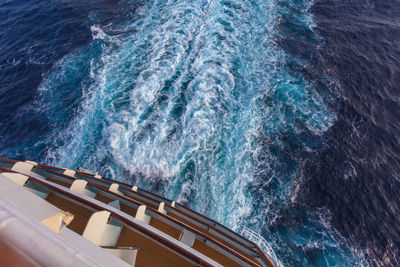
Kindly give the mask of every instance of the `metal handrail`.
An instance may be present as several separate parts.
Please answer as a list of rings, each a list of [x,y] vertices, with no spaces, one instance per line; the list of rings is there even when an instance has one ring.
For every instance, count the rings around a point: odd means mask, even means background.
[[[257,232],[247,227],[243,224],[240,224],[240,232],[239,232],[242,236],[255,243],[265,254],[271,258],[272,258],[274,266],[282,266],[282,265],[278,260],[274,251],[268,242]]]

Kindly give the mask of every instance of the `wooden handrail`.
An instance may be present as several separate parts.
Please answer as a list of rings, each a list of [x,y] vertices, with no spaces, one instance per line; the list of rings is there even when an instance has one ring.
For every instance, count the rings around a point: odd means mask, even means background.
[[[92,184],[88,183],[89,186],[97,189],[104,193],[110,194],[114,196],[124,197],[122,199],[135,204],[136,205],[141,206],[139,205],[143,205],[143,203],[141,203],[133,199],[129,198],[126,197],[113,192],[108,190],[108,188],[98,185]]]
[[[204,221],[200,223],[205,223],[214,230],[227,237],[232,240],[232,237],[227,235],[223,233],[214,226],[217,225],[231,233],[235,236],[239,238],[239,240],[234,240],[249,249],[259,248],[255,243],[242,237],[242,236],[216,221],[201,214],[193,210],[178,203],[174,203],[177,205],[203,218],[207,221],[211,221],[214,225],[208,223]],[[131,191],[142,196],[151,200],[159,203],[160,201],[149,196],[147,196],[139,192],[131,190],[132,186],[128,184],[110,179],[111,178],[102,177],[102,179],[96,178],[90,174],[90,178],[101,180],[113,181],[119,184],[124,184],[125,186],[120,185],[123,189]],[[170,202],[173,201],[159,195],[141,188],[137,188],[140,190]],[[196,218],[179,209],[173,207],[166,203],[168,205],[172,208],[195,220],[195,221],[199,222],[200,221]],[[249,243],[254,247],[249,246],[241,241],[241,240],[245,239]],[[89,176],[87,173],[81,176]],[[261,250],[258,251],[262,254]],[[78,174],[81,175],[82,173]]]
[[[154,193],[138,187],[138,190],[143,191],[146,193],[153,195],[155,197],[162,199],[167,202],[171,202],[172,203],[173,201],[169,199]],[[132,185],[126,184],[128,183],[120,182],[118,180],[118,183],[122,184],[127,187],[132,188]],[[114,180],[109,178],[103,177],[103,179],[111,181],[115,181]]]
[[[242,236],[223,225],[218,222],[199,213],[189,208],[178,203],[174,204],[177,205],[189,211],[194,213],[199,216],[204,218],[206,220],[210,221],[214,224],[219,226],[219,227],[223,228],[231,233],[241,239],[246,239],[242,237]],[[173,201],[154,193],[146,190],[142,188],[137,188],[140,190],[160,198],[165,200],[169,202],[173,202]],[[131,187],[129,188],[125,188],[132,191],[131,188],[133,186],[122,182],[116,182],[122,184],[123,184],[127,187]],[[254,247],[258,246],[253,242],[249,240],[245,240],[251,243]],[[113,181],[115,181],[109,178],[101,177],[106,180]],[[214,225],[208,225],[211,227],[215,230],[216,230]],[[155,199],[144,195],[146,197],[156,201]],[[141,193],[139,192],[135,192],[139,194]],[[198,221],[197,218],[196,221]]]
[[[127,219],[119,214],[114,212],[106,207],[97,204],[86,200],[78,196],[67,191],[62,190],[57,187],[50,184],[42,180],[33,177],[29,177],[29,181],[34,182],[54,191],[61,194],[66,196],[78,202],[85,204],[85,205],[97,210],[105,210],[111,213],[114,218],[119,220],[129,226],[137,230],[141,233],[153,239],[167,247],[175,251],[194,262],[203,266],[212,266],[206,262],[202,259],[196,255],[190,252],[161,236],[154,233],[145,227],[132,221]]]
[[[9,159],[5,158],[1,158],[0,156],[0,160],[3,161],[11,163],[15,163],[19,161],[16,160]]]
[[[35,166],[40,166],[45,168],[49,168],[53,169],[60,170],[64,171],[66,169],[56,167],[43,164],[39,163],[37,163],[39,164]]]
[[[161,217],[163,217],[168,220],[190,231],[203,238],[212,242],[224,250],[240,259],[245,262],[251,265],[257,265],[257,264],[235,251],[229,247],[221,243],[213,238],[208,236],[194,228],[174,218],[164,214],[155,209],[151,207],[147,207],[147,209],[152,211],[154,213]],[[93,187],[105,190],[107,190],[107,193],[112,195],[116,197],[117,198],[121,199],[138,204],[138,203],[130,198],[111,191],[110,191],[106,188],[102,188],[99,186],[93,186]]]
[[[264,259],[265,255],[260,251],[255,250],[258,246],[249,240],[246,240],[254,245],[254,247],[249,246],[241,241],[242,240],[233,240],[232,237],[222,232],[213,225],[206,224],[207,226],[228,239],[239,244],[249,250],[258,255],[262,258]],[[167,203],[164,204],[170,209],[174,210],[174,211],[182,214],[199,223],[203,224],[206,222],[199,221],[198,218],[194,217],[191,215],[181,210],[174,207]],[[120,187],[131,192],[142,196],[148,199],[150,199],[159,203],[161,203],[160,202],[150,197],[137,192],[123,186]],[[242,239],[245,239],[238,234],[234,232],[222,225],[221,225],[213,220],[206,217],[194,211],[193,210],[194,213],[199,215],[207,219],[218,225],[223,227],[233,233],[234,233]],[[180,204],[176,203],[177,204],[182,207],[185,207]],[[270,262],[268,259],[267,263]]]
[[[205,223],[214,230],[218,230],[214,226],[217,225],[242,240],[245,239],[249,243],[255,248],[257,248],[261,251],[255,243],[250,240],[248,240],[225,226],[214,220],[210,218],[206,217],[206,216],[178,203],[174,203],[184,209],[197,215],[205,219],[206,221]],[[153,198],[140,193],[136,191],[131,190],[132,186],[126,183],[114,180],[109,178],[103,177],[101,179],[97,178],[92,174],[76,171],[77,174],[83,176],[93,179],[101,180],[105,181],[109,183],[115,182],[119,184],[125,186],[120,186],[123,188],[134,192],[139,194],[144,197],[149,198],[154,201],[159,202],[159,201]],[[154,196],[162,199],[168,202],[172,202],[172,200],[166,198],[155,193],[146,190],[142,188],[138,188],[138,189]],[[42,164],[37,164],[39,165],[60,170],[64,170],[64,169],[56,167],[46,165]],[[244,245],[249,248],[251,247],[238,240],[238,242]],[[211,221],[214,225],[208,224],[207,221]],[[181,211],[186,215],[188,214],[181,210],[178,211]],[[198,221],[197,219],[196,217],[196,221]]]
[[[134,202],[135,204],[139,203],[126,196],[122,196],[118,194],[113,192],[102,186],[96,185],[89,181],[88,180],[88,185],[100,189],[104,191],[107,190],[107,193],[120,197],[128,201]],[[222,248],[224,247],[229,250],[233,250],[232,249],[222,244],[218,241],[210,237],[205,236],[204,234],[196,230],[191,227],[184,224],[190,231],[199,233],[199,235],[206,239],[211,241]],[[61,173],[49,170],[43,167],[36,165],[35,168],[42,170],[51,174],[63,177],[72,180],[79,179],[74,177]],[[150,198],[149,197],[125,187],[122,186],[120,187],[131,192],[142,196],[146,198]],[[236,253],[238,254],[238,258],[246,262],[247,258],[239,258],[242,256],[235,251],[227,251],[233,255]],[[150,207],[147,208],[157,213],[161,216],[167,216]],[[101,179],[93,177],[87,177],[92,178],[101,182],[105,182],[108,184],[113,184],[110,182],[104,181]],[[168,208],[173,209],[178,212],[182,212],[177,209],[166,203],[165,204]],[[218,231],[218,229],[213,229],[218,232],[222,235],[233,241],[230,237],[221,232]],[[196,221],[196,218],[188,214],[183,214],[186,216]],[[246,248],[252,251],[259,256],[259,253],[250,247]],[[167,218],[172,221],[173,220],[177,220],[169,216]],[[150,199],[159,203],[160,202],[152,198]],[[179,222],[181,225],[183,223]],[[245,244],[240,244],[243,245]]]

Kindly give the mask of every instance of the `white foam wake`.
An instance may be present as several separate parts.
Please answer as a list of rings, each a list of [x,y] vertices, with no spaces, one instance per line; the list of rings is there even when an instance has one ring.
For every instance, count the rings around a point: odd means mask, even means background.
[[[69,167],[82,166],[121,179],[130,179],[140,186],[163,193],[172,198],[214,218],[228,226],[235,227],[253,212],[254,198],[247,188],[255,182],[255,174],[264,162],[259,156],[270,152],[260,138],[277,136],[284,128],[295,133],[300,132],[298,121],[315,135],[320,135],[331,126],[335,118],[327,109],[311,85],[300,76],[296,77],[285,69],[286,54],[273,43],[278,15],[275,0],[246,2],[240,1],[192,1],[188,0],[160,1],[147,2],[131,20],[115,25],[122,34],[110,35],[99,25],[92,26],[93,42],[89,48],[71,56],[73,60],[59,62],[72,68],[82,59],[89,58],[90,62],[87,81],[77,85],[82,91],[81,104],[73,110],[75,116],[69,126],[53,134],[46,161],[51,164]],[[270,161],[263,168],[279,174],[279,170],[274,163],[280,160],[273,155],[268,154]],[[42,87],[51,90],[48,86],[53,80],[67,79],[65,75],[60,78],[61,72],[55,72],[44,82]],[[287,186],[281,197],[289,200],[294,187],[288,186],[282,182],[281,187]],[[269,203],[263,203],[263,208],[267,211]],[[259,221],[258,231],[264,224]]]

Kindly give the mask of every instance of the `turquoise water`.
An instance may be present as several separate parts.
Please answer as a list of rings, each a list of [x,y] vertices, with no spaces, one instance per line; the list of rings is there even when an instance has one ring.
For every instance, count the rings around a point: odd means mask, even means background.
[[[312,210],[297,201],[297,188],[302,183],[304,162],[319,149],[325,145],[323,135],[337,120],[316,91],[314,83],[288,67],[293,62],[306,65],[304,60],[292,57],[277,43],[280,35],[278,25],[287,12],[286,6],[295,6],[298,12],[297,24],[319,38],[308,9],[312,2],[296,1],[255,0],[251,1],[192,1],[188,0],[166,1],[127,2],[138,7],[133,13],[124,9],[118,10],[123,16],[89,26],[92,38],[88,45],[78,47],[57,61],[44,76],[34,100],[23,108],[21,117],[33,114],[50,125],[47,133],[39,140],[30,139],[7,150],[8,155],[31,149],[25,154],[35,158],[38,153],[42,162],[52,165],[73,168],[80,166],[112,178],[131,183],[166,196],[209,216],[236,230],[243,224],[262,234],[276,252],[276,261],[286,266],[347,266],[360,264],[359,253],[352,249],[329,224],[329,213],[326,209]]]

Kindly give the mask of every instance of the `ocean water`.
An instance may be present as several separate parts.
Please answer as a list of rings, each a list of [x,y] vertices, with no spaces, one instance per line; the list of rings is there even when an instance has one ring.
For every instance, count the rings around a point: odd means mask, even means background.
[[[274,251],[276,261],[282,266],[396,266],[399,249],[399,229],[395,224],[400,202],[397,194],[399,187],[399,118],[396,112],[399,102],[398,46],[400,38],[399,2],[380,4],[372,1],[240,0],[184,0],[156,1],[102,0],[78,1],[6,0],[0,3],[0,156],[32,160],[62,167],[75,168],[79,166],[156,192],[207,215],[236,230],[245,225],[262,234]]]

